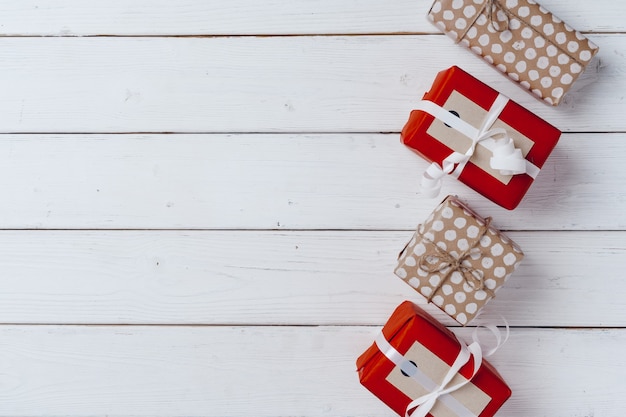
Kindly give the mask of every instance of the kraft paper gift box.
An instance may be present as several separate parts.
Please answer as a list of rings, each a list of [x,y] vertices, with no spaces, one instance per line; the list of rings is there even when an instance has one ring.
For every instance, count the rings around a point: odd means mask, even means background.
[[[465,46],[550,105],[557,105],[600,48],[580,33],[532,0],[435,0],[427,17],[441,30],[458,43]]]
[[[468,324],[481,310],[509,278],[524,257],[522,250],[510,239],[491,225],[489,218],[483,219],[455,196],[448,196],[431,214],[423,224],[419,225],[415,234],[400,254],[395,274],[434,304],[462,325]]]
[[[413,417],[423,416],[438,417],[491,417],[511,395],[511,390],[491,364],[484,360],[477,359],[475,343],[468,346],[437,321],[411,302],[405,300],[393,313],[372,345],[356,361],[360,383],[402,417],[407,413]],[[459,388],[438,396],[440,390],[455,387]],[[444,378],[452,378],[446,385]]]
[[[459,68],[455,66],[438,73],[431,88],[416,105],[401,133],[402,142],[432,164],[422,176],[422,191],[432,197],[437,195],[445,174],[450,174],[494,202],[507,209],[514,209],[521,201],[556,145],[561,133],[557,128]]]

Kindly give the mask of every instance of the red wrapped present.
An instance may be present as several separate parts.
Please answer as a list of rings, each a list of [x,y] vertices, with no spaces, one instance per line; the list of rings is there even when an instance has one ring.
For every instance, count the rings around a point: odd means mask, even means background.
[[[401,139],[404,144],[432,163],[422,177],[422,191],[434,198],[438,194],[443,178],[448,173],[499,205],[510,210],[519,204],[557,143],[561,133],[558,129],[521,106],[457,67],[454,66],[438,74],[429,92],[425,93],[402,130]]]
[[[492,417],[510,396],[512,392],[492,365],[482,359],[480,348],[477,341],[468,346],[457,339],[453,333],[411,302],[405,301],[394,312],[371,347],[366,350],[357,360],[357,368],[361,384],[401,416],[422,417]]]

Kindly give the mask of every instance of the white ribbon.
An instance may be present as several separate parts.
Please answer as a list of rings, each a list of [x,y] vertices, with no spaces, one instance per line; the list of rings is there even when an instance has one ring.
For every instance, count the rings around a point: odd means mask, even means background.
[[[487,115],[478,129],[433,102],[426,100],[420,101],[415,109],[429,114],[471,139],[472,143],[465,153],[455,151],[443,160],[440,167],[437,163],[432,163],[423,174],[421,182],[422,193],[430,197],[435,197],[439,194],[444,176],[450,174],[458,178],[475,151],[476,147],[479,143],[492,152],[493,156],[490,159],[490,164],[493,169],[499,170],[502,175],[512,175],[525,173],[535,178],[539,171],[537,167],[525,159],[520,150],[515,148],[513,141],[507,134],[506,130],[502,128],[491,128],[510,99],[500,93],[488,111]]]
[[[498,327],[492,324],[481,325],[475,328],[472,334],[472,343],[468,346],[457,337],[461,350],[440,384],[435,383],[414,364],[397,351],[386,339],[381,331],[375,340],[378,349],[393,363],[401,369],[404,374],[411,377],[430,392],[413,400],[408,405],[404,417],[426,417],[438,400],[442,402],[459,417],[478,417],[450,394],[468,384],[473,378],[481,367],[483,356],[487,357],[495,353],[508,338],[509,334],[509,327],[505,319],[506,334],[503,340]],[[496,345],[483,354],[478,335],[479,327],[484,327],[491,331],[496,338]],[[452,386],[447,386],[463,366],[469,361],[472,355],[474,359],[472,372],[471,376],[462,382]]]

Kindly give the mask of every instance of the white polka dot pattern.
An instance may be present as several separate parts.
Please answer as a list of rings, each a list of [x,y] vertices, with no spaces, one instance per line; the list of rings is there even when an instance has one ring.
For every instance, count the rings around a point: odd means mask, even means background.
[[[428,16],[437,27],[454,39],[467,47],[549,104],[558,105],[565,93],[598,51],[598,47],[584,36],[532,0],[498,1],[492,12],[488,11],[487,0],[463,0],[465,7],[456,0],[453,7],[453,0],[435,0]]]
[[[394,273],[464,326],[471,321],[504,283],[519,264],[524,255],[519,247],[503,234],[492,227],[487,228],[483,236],[485,221],[455,197],[448,196],[435,210],[425,223],[417,228],[422,233],[416,233],[401,254]],[[462,261],[463,267],[469,268],[465,271],[450,271],[451,267],[440,259],[435,245],[439,246],[450,247],[448,254],[457,259],[464,252],[471,251]],[[483,277],[486,290],[479,290],[477,281],[468,278],[468,271],[473,271]],[[453,235],[455,242],[449,241]],[[441,245],[445,240],[448,245]],[[428,234],[429,238],[423,238]]]

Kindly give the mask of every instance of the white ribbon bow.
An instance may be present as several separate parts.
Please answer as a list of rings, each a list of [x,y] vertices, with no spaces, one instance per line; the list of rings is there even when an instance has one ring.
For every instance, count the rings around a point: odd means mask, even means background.
[[[508,136],[505,141],[499,141],[500,145],[492,150],[493,155],[490,159],[490,166],[494,169],[499,170],[502,175],[513,175],[527,172],[526,171],[526,161],[520,149],[514,147],[513,140]]]
[[[473,377],[478,371],[482,363],[482,353],[480,345],[475,341],[467,347],[461,342],[461,350],[439,387],[430,393],[417,398],[412,401],[409,404],[405,413],[405,417],[426,417],[440,397],[457,390],[469,383]],[[474,365],[471,377],[458,384],[448,387],[448,385],[464,364],[465,365],[472,355],[474,358]],[[462,414],[462,416],[475,416],[468,409],[466,414]]]
[[[455,151],[443,160],[441,166],[436,163],[432,163],[423,174],[421,182],[422,193],[433,199],[439,194],[444,176],[450,174],[458,178],[475,151],[476,147],[479,143],[492,151],[493,155],[490,159],[490,164],[493,169],[499,170],[502,175],[512,175],[526,173],[534,178],[540,169],[525,160],[520,150],[515,148],[513,141],[507,134],[506,130],[502,128],[491,128],[510,99],[500,93],[489,110],[487,115],[478,129],[434,103],[427,100],[420,101],[415,110],[423,111],[433,116],[471,139],[472,143],[465,153]]]
[[[390,360],[401,369],[404,374],[411,377],[430,392],[411,401],[408,405],[404,417],[426,417],[437,401],[441,401],[459,417],[478,417],[450,394],[468,384],[473,378],[481,367],[483,356],[487,357],[495,353],[508,338],[509,334],[509,327],[505,319],[506,333],[503,340],[499,328],[492,324],[477,326],[472,335],[472,343],[467,345],[457,338],[461,349],[454,362],[439,385],[434,382],[401,354],[388,342],[381,331],[375,340],[378,349]],[[496,339],[496,345],[483,354],[477,332],[480,327],[485,327],[493,333]],[[448,386],[452,380],[463,366],[468,363],[471,357],[474,358],[473,367],[471,376],[462,382],[452,386]]]

